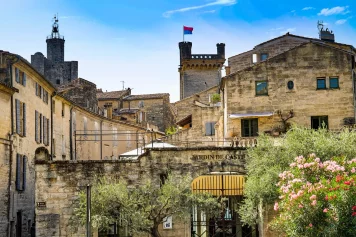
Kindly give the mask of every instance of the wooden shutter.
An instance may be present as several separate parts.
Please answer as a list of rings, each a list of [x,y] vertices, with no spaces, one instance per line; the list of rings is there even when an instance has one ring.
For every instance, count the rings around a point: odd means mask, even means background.
[[[204,135],[208,136],[212,135],[211,124],[212,123],[209,122],[205,123],[206,134]]]
[[[27,86],[26,85],[27,76],[26,73],[23,73],[23,83],[22,81],[23,85],[23,86]]]
[[[47,128],[46,130],[47,121],[46,123],[46,117],[43,116],[43,142],[46,146],[47,133],[46,135]]]
[[[39,142],[39,131],[38,122],[39,124],[38,117],[38,111],[35,111],[35,141],[38,142]]]
[[[252,129],[251,134],[253,136],[258,136],[258,119],[256,118],[257,119],[252,119],[251,122],[251,131]]]
[[[19,73],[19,69],[17,68],[15,68],[15,78],[16,82],[20,83],[18,82],[20,82]]]
[[[16,133],[19,134],[20,134],[20,101],[16,99],[15,99],[16,119]]]
[[[26,136],[26,105],[27,104],[23,103],[23,120],[22,135],[25,136]]]
[[[49,145],[50,135],[49,136],[50,131],[49,133],[50,130],[49,128],[50,122],[49,121],[51,120],[47,119],[47,145]]]
[[[21,190],[21,181],[20,183],[21,177],[21,156],[22,155],[18,154],[16,156],[16,190]]]
[[[36,92],[36,96],[38,96],[38,83],[36,81],[35,86]]]
[[[23,156],[23,160],[22,163],[23,167],[22,172],[23,170],[22,177],[22,190],[24,191],[26,187],[26,173],[27,169],[26,171],[27,163],[27,157],[25,156]]]
[[[39,118],[40,122],[39,120],[40,124],[40,131],[39,136],[40,134],[40,139],[39,140],[41,144],[42,142],[42,115],[41,112]]]

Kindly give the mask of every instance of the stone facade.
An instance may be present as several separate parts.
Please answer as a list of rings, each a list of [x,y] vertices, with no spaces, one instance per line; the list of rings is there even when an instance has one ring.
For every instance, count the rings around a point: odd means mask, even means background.
[[[127,161],[82,161],[71,162],[65,161],[50,161],[41,159],[37,159],[36,166],[37,177],[36,184],[36,202],[44,203],[43,207],[36,207],[36,237],[47,237],[49,232],[53,236],[74,236],[76,237],[85,236],[85,228],[81,226],[77,232],[71,229],[70,222],[74,208],[77,203],[79,191],[84,189],[87,184],[91,184],[95,176],[105,175],[107,177],[124,178],[131,187],[142,184],[147,180],[151,180],[158,185],[160,182],[160,175],[167,173],[168,170],[178,175],[190,175],[194,178],[212,172],[234,172],[241,175],[245,175],[244,166],[244,150],[230,147],[220,148],[194,147],[196,148],[155,148],[149,149],[141,156],[137,160]],[[179,223],[173,218],[173,229],[169,230],[160,230],[163,237],[177,237],[190,236],[190,223]],[[211,159],[207,158],[216,155],[222,159]],[[194,159],[198,156],[204,157],[204,159]]]
[[[200,92],[217,85],[220,83],[221,74],[221,70],[225,61],[225,44],[221,43],[217,44],[217,54],[192,54],[191,52],[192,42],[179,42],[180,56],[180,65],[179,69],[180,77],[180,99],[183,99],[192,95]]]
[[[282,36],[262,43],[254,47],[253,49],[243,53],[233,56],[228,59],[228,64],[231,68],[231,73],[236,72],[260,62],[266,60],[262,57],[270,58],[280,54],[300,45],[311,41],[325,44],[342,49],[350,51],[353,51],[353,47],[351,45],[347,45],[333,42],[328,42],[323,40],[317,39],[298,36],[287,33],[287,34]]]
[[[58,92],[78,105],[89,110],[94,112],[98,112],[98,101],[96,95],[97,91],[96,86],[96,84],[81,78],[78,78],[66,84],[62,85],[58,87]]]
[[[301,45],[253,66],[229,75],[223,79],[224,119],[225,137],[243,137],[241,126],[243,119],[258,118],[258,133],[269,133],[282,124],[279,114],[285,119],[293,110],[293,116],[288,122],[311,128],[312,117],[327,116],[328,129],[338,130],[343,127],[345,119],[355,117],[355,112],[354,108],[353,75],[354,56],[350,52],[320,43],[310,42]],[[267,83],[266,93],[262,95],[256,95],[257,85],[261,82]],[[324,80],[326,89],[317,89],[317,78]],[[330,78],[337,78],[339,84],[338,88],[331,88]],[[288,88],[288,83],[293,84],[293,88]]]

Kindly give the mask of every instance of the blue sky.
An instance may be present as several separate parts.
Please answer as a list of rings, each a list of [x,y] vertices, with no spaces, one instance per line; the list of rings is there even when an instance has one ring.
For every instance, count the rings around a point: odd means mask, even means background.
[[[52,19],[55,13],[59,14],[59,30],[66,40],[65,60],[79,60],[79,76],[95,83],[104,90],[122,90],[121,81],[125,81],[125,87],[132,87],[135,94],[167,92],[171,94],[171,101],[179,100],[179,76],[178,71],[179,59],[178,42],[182,40],[182,25],[194,27],[193,35],[186,36],[186,40],[193,42],[192,53],[216,53],[216,43],[226,43],[226,55],[229,57],[248,50],[260,43],[288,32],[299,35],[318,38],[316,23],[320,19],[335,33],[336,41],[356,45],[356,2],[351,0],[297,1],[257,0],[96,0],[0,0],[2,8],[0,16],[0,49],[19,54],[29,60],[31,55],[39,51],[46,55],[46,36],[50,34]]]

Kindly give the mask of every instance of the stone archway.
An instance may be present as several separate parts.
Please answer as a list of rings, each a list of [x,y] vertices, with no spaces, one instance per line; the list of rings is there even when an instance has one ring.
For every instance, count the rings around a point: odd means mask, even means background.
[[[40,147],[35,150],[35,160],[38,161],[49,161],[50,159],[50,157],[48,149],[45,147]]]

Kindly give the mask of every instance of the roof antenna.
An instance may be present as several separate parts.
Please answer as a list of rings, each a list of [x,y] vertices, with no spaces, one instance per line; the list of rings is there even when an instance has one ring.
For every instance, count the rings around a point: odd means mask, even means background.
[[[317,25],[319,36],[320,34],[320,33],[323,29],[324,25],[323,21],[319,21],[318,19]]]
[[[125,90],[124,87],[125,82],[123,81],[121,81],[123,85],[123,89],[121,90]]]

